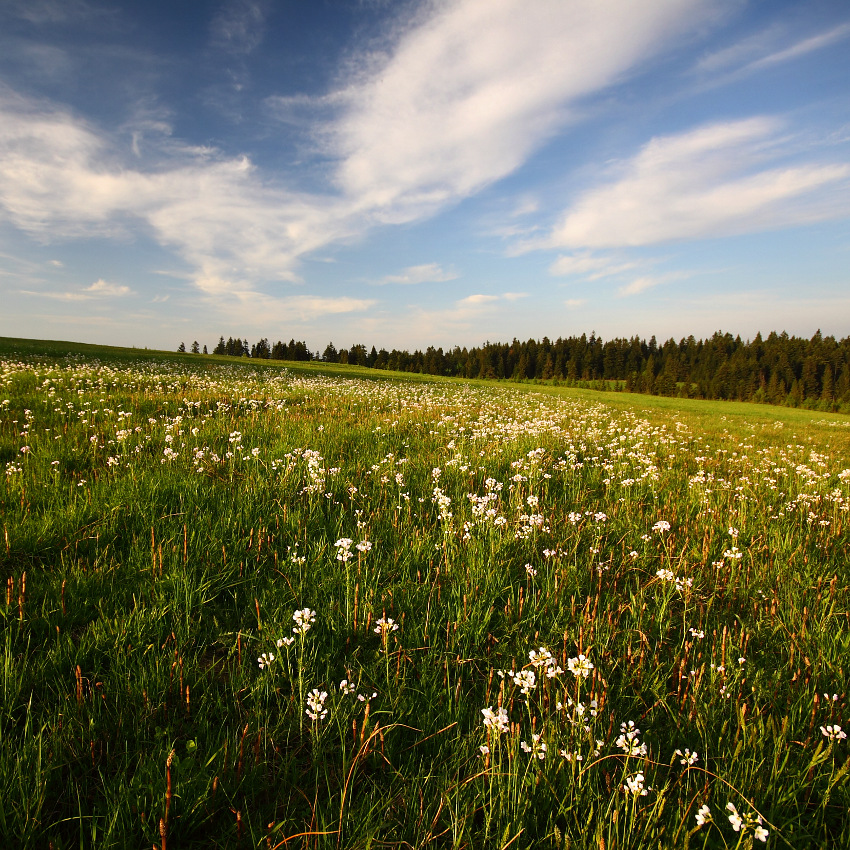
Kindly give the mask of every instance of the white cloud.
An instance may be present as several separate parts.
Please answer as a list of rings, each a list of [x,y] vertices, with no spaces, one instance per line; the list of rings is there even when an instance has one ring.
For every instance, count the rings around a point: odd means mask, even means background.
[[[850,214],[850,164],[806,162],[765,168],[766,161],[776,160],[782,153],[781,122],[774,119],[760,117],[705,126],[681,134],[654,138],[637,155],[620,166],[618,179],[587,191],[567,211],[553,232],[548,245],[582,248],[647,245],[669,241],[731,235],[800,225]]]
[[[668,274],[658,275],[646,275],[635,278],[618,290],[618,294],[623,297],[639,294],[647,290],[668,282],[685,279],[689,275],[684,272],[673,272]]]
[[[599,3],[594,0],[462,0],[428,6],[434,12],[397,38],[383,57],[367,56],[358,80],[346,88],[348,106],[328,131],[331,150],[342,159],[336,175],[339,187],[360,207],[382,221],[410,221],[475,192],[515,170],[568,120],[571,104],[620,80],[632,68],[716,15],[723,3],[691,0],[659,0],[637,4],[628,0]]]
[[[495,295],[478,294],[474,294],[461,299],[455,303],[459,306],[477,306],[495,302],[499,300],[499,296]]]
[[[212,46],[220,48],[237,55],[247,55],[259,46],[265,34],[265,25],[268,3],[255,0],[229,0],[212,20],[210,30]]]
[[[133,291],[128,286],[111,283],[99,278],[91,285],[81,290],[73,291],[57,292],[41,290],[21,290],[22,294],[66,301],[86,301],[105,298],[127,296]]]
[[[485,294],[473,294],[457,301],[456,306],[462,308],[476,308],[502,301],[512,302],[523,298],[528,297],[528,293],[522,293],[508,292],[499,295]]]
[[[590,280],[621,274],[636,267],[639,263],[632,261],[621,261],[607,255],[596,255],[590,252],[579,252],[579,253],[559,256],[549,269],[550,274],[557,276],[583,276]]]
[[[824,32],[798,40],[784,47],[779,47],[777,43],[780,39],[780,30],[775,26],[747,38],[733,45],[707,55],[700,59],[694,67],[694,72],[706,74],[722,72],[736,76],[760,70],[795,59],[838,42],[850,36],[850,23],[844,23]],[[729,81],[730,77],[726,76],[722,81]]]
[[[95,282],[85,289],[85,292],[101,296],[123,296],[132,293],[129,286],[110,283],[102,279],[100,279]]]
[[[438,263],[431,263],[408,267],[398,274],[386,276],[375,282],[376,285],[395,284],[409,285],[432,282],[444,282],[457,279],[459,275],[455,271],[443,269]]]
[[[302,254],[352,234],[352,226],[339,202],[321,196],[298,194],[264,180],[246,157],[226,158],[212,150],[165,141],[165,166],[127,168],[115,146],[88,124],[62,109],[0,91],[0,218],[5,216],[19,229],[44,242],[99,236],[118,237],[141,231],[150,234],[159,244],[175,250],[190,267],[193,280],[205,292],[252,290],[262,280],[299,281],[295,267]]]
[[[587,299],[568,299],[564,301],[564,305],[568,307],[573,309],[581,307],[587,303]]]
[[[283,317],[290,317],[301,321],[305,321],[330,314],[345,314],[355,312],[363,312],[369,310],[375,306],[376,302],[371,299],[362,299],[347,297],[326,297],[299,295],[275,300],[279,305]]]
[[[760,58],[745,66],[742,71],[758,70],[795,59],[838,42],[850,36],[850,24],[844,24],[821,34],[803,39],[783,49]]]
[[[58,292],[27,290],[20,290],[21,294],[46,298],[55,300],[68,301],[84,301],[91,300],[92,296],[83,292]]]
[[[677,44],[724,8],[725,0],[659,0],[637,5],[629,0],[613,0],[604,6],[593,0],[461,0],[425,4],[406,28],[391,33],[384,53],[364,53],[352,58],[343,88],[317,99],[328,116],[318,135],[334,188],[326,194],[293,191],[256,168],[249,159],[172,140],[160,115],[138,124],[130,145],[123,136],[112,137],[65,109],[0,89],[0,216],[43,243],[83,238],[148,236],[183,259],[194,284],[220,307],[228,298],[257,300],[269,282],[300,283],[299,260],[321,248],[358,238],[376,223],[412,221],[473,193],[515,170],[569,120],[571,105],[615,83],[675,40]],[[267,3],[235,0],[214,20],[212,37],[217,45],[244,55],[260,42]],[[300,99],[267,102],[285,112],[300,109]]]

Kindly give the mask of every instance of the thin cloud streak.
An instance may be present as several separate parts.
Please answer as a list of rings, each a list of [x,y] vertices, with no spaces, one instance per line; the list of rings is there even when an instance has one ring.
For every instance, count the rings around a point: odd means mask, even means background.
[[[490,294],[473,294],[457,301],[456,306],[461,309],[468,308],[476,308],[494,304],[500,301],[505,301],[512,302],[523,298],[528,297],[529,293],[521,292],[517,293],[513,292],[509,292],[498,295]]]
[[[99,279],[83,290],[59,292],[20,289],[21,294],[65,301],[89,301],[97,299],[101,300],[126,296],[132,294],[131,288],[125,285],[112,283]]]
[[[779,31],[775,26],[714,53],[707,55],[697,62],[692,71],[699,74],[711,74],[726,70],[726,74],[720,82],[728,82],[733,77],[760,70],[795,59],[836,43],[850,36],[850,21],[821,33],[801,39],[781,49],[775,49],[774,44],[778,41]]]
[[[430,263],[408,267],[398,274],[394,275],[388,275],[374,282],[374,285],[385,285],[389,284],[412,285],[424,283],[434,283],[445,282],[457,279],[459,276],[455,271],[443,269],[438,263]]]
[[[567,255],[561,255],[549,268],[549,273],[554,276],[581,276],[589,280],[596,280],[606,277],[619,275],[634,269],[639,265],[636,261],[620,261],[611,256],[603,255],[595,255],[590,252],[582,252],[577,254]]]
[[[639,294],[663,284],[674,281],[679,281],[687,277],[686,273],[678,272],[667,273],[669,274],[657,275],[645,275],[636,278],[626,285],[618,289],[618,294],[621,298]]]

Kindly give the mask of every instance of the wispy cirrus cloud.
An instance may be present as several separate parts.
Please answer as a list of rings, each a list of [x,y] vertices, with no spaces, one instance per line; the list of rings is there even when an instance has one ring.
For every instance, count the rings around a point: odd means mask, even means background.
[[[264,38],[269,5],[268,0],[227,0],[212,20],[210,27],[210,42],[213,47],[223,49],[235,55],[248,55],[256,49]]]
[[[636,295],[663,284],[684,279],[690,275],[684,272],[671,272],[671,273],[656,275],[644,275],[634,278],[628,283],[618,289],[618,295],[625,297]]]
[[[321,316],[366,311],[375,305],[374,299],[310,295],[272,296],[263,290],[265,281],[300,281],[295,265],[304,253],[352,233],[345,211],[332,199],[294,194],[264,181],[247,158],[227,158],[212,149],[184,148],[168,140],[169,167],[154,169],[125,167],[115,148],[92,127],[64,110],[9,95],[0,100],[0,209],[20,229],[45,242],[94,236],[125,237],[141,226],[162,245],[174,249],[189,267],[189,272],[170,274],[189,278],[211,303],[232,317],[255,322],[260,314],[267,320],[307,321]],[[82,301],[128,294],[130,289],[101,280],[82,290],[62,292],[26,290],[24,294],[67,301]]]
[[[589,280],[595,280],[605,277],[618,275],[633,270],[640,264],[636,261],[624,260],[612,256],[585,251],[572,254],[559,256],[549,268],[549,273],[555,276],[581,276]]]
[[[356,81],[343,89],[347,103],[338,118],[325,130],[329,151],[340,160],[334,179],[344,194],[379,221],[411,221],[476,192],[512,172],[569,120],[572,106],[581,99],[621,80],[627,73],[663,49],[671,37],[684,37],[720,14],[725,3],[669,0],[640,4],[619,0],[602,5],[590,0],[523,2],[519,0],[463,0],[455,3],[435,4],[412,26],[393,36],[383,55],[367,55],[346,70]]]
[[[214,149],[183,145],[167,138],[161,153],[164,161],[147,166],[95,127],[62,108],[0,90],[0,212],[20,230],[45,243],[97,236],[125,238],[139,232],[151,235],[161,245],[174,250],[190,266],[192,280],[205,292],[252,289],[262,280],[298,281],[296,262],[305,253],[353,232],[345,212],[334,199],[292,192],[260,175],[247,157],[226,157]]]
[[[789,227],[850,215],[850,162],[795,161],[792,165],[782,161],[784,123],[776,118],[756,117],[748,119],[711,124],[678,134],[653,138],[632,158],[620,164],[613,179],[589,189],[570,206],[552,232],[547,244],[551,247],[565,246],[588,249],[648,245],[681,240],[726,236]]]
[[[459,275],[453,270],[445,269],[437,263],[430,263],[408,267],[396,275],[388,275],[376,281],[376,285],[398,284],[403,285],[412,285],[424,283],[432,283],[445,282],[457,279]]]
[[[850,37],[850,20],[819,33],[789,42],[786,33],[778,27],[774,26],[731,45],[703,56],[693,67],[694,72],[701,75],[724,74],[723,82],[729,81],[730,75],[738,76],[769,68],[776,65],[796,59],[839,42]]]
[[[81,289],[68,291],[34,290],[19,290],[22,294],[64,301],[87,301],[127,296],[133,293],[131,288],[125,285],[112,283],[99,278],[89,286]]]
[[[326,161],[327,192],[294,191],[286,181],[260,169],[248,158],[174,140],[158,113],[132,136],[132,146],[62,106],[0,90],[0,215],[42,243],[93,237],[130,238],[142,235],[181,257],[195,286],[215,303],[264,303],[263,287],[279,282],[300,283],[300,259],[316,250],[357,239],[377,224],[418,220],[512,173],[571,119],[571,110],[581,100],[625,79],[676,39],[685,38],[726,9],[725,0],[657,0],[639,7],[627,0],[614,0],[604,8],[591,0],[523,2],[519,0],[460,0],[454,3],[424,3],[412,19],[389,33],[381,50],[356,53],[345,67],[345,85],[317,99],[325,112],[316,135]],[[210,42],[240,61],[262,41],[268,5],[258,0],[235,0],[224,5],[211,25]],[[413,266],[407,272],[411,283],[428,272]],[[284,99],[276,104],[284,112],[302,104]]]
[[[7,13],[21,18],[33,24],[64,24],[70,21],[85,21],[90,19],[114,15],[111,11],[101,3],[89,2],[85,0],[5,0]]]

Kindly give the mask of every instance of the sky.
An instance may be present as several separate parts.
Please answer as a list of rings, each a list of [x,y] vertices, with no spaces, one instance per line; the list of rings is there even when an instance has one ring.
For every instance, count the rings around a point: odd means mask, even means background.
[[[197,340],[211,349],[222,336],[302,340],[321,352],[327,343],[409,349],[588,334],[612,337],[704,338],[719,330],[751,339],[758,331],[850,336],[850,7],[845,0],[397,0],[4,0],[0,5],[0,335],[170,349]]]

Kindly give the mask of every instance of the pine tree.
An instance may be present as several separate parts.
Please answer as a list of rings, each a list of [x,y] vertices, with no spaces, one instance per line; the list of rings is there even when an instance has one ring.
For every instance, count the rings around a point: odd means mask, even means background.
[[[200,353],[200,349],[199,344],[197,340],[194,340],[191,347],[191,352],[194,354],[198,354]]]
[[[805,358],[803,363],[802,380],[802,389],[804,398],[817,398],[819,394],[818,390],[817,363],[813,355]]]
[[[822,383],[823,386],[821,396],[821,400],[831,402],[833,399],[833,375],[831,366],[827,364],[824,371]]]
[[[186,348],[185,343],[181,341],[180,345],[178,347],[177,351],[181,353],[185,353],[186,352]]]

